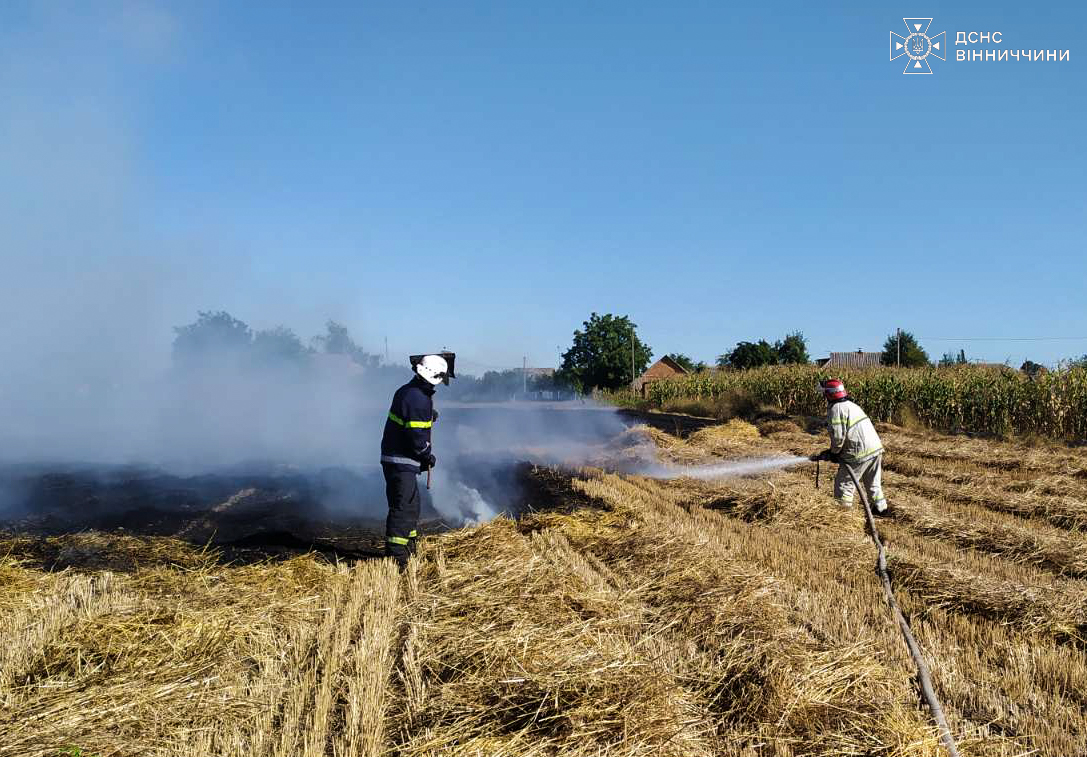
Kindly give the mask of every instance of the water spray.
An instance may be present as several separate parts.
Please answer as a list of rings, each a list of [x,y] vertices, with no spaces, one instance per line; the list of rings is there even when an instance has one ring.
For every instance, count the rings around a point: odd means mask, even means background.
[[[642,475],[660,479],[672,479],[685,477],[706,480],[729,477],[746,476],[789,467],[809,462],[807,457],[787,456],[774,456],[772,457],[751,459],[692,466],[683,466],[660,463],[651,464],[646,470],[636,472]]]

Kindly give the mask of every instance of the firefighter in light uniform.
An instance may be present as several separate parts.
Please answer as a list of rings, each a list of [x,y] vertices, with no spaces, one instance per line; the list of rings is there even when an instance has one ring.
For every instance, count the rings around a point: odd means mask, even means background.
[[[874,516],[888,516],[888,507],[881,483],[883,446],[872,422],[861,408],[850,398],[842,381],[838,379],[830,379],[821,383],[828,406],[827,422],[829,429],[831,446],[818,458],[840,463],[834,482],[835,498],[844,505],[852,507],[856,488],[847,468],[851,469],[859,482],[865,488]]]
[[[395,392],[385,424],[381,446],[381,462],[386,484],[386,491],[389,509],[386,525],[385,555],[394,558],[402,570],[406,566],[410,555],[415,553],[420,505],[418,475],[434,467],[436,460],[431,448],[431,432],[436,413],[433,408],[433,398],[436,388],[447,376],[448,364],[443,357],[436,355],[425,355],[416,366],[414,378]]]

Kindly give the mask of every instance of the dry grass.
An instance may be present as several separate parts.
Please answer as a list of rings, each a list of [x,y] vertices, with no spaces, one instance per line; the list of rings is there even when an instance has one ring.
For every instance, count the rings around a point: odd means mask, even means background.
[[[325,754],[326,744],[363,745],[381,742],[384,710],[374,692],[383,693],[391,666],[397,584],[395,571],[379,562],[351,568],[322,565],[309,557],[263,566],[223,568],[203,560],[201,567],[156,566],[129,573],[41,573],[7,559],[3,566],[5,611],[0,620],[0,702],[0,755],[53,757],[61,748],[76,747],[88,754]],[[350,728],[342,728],[346,713],[352,714]]]
[[[662,411],[716,419],[720,421],[727,421],[736,417],[748,414],[757,407],[745,393],[737,391],[724,393],[713,397],[683,397],[667,400],[659,404]]]
[[[0,756],[53,757],[72,747],[88,755],[419,755],[939,755],[937,736],[918,699],[911,667],[872,572],[874,555],[859,513],[838,507],[805,466],[773,474],[717,481],[662,481],[589,469],[569,473],[542,468],[531,473],[534,514],[427,538],[406,575],[382,561],[334,566],[312,556],[252,566],[224,566],[209,552],[177,541],[88,533],[46,540],[7,537],[0,551]],[[937,688],[964,755],[1087,754],[1087,562],[1077,523],[1056,518],[1075,513],[1087,455],[1074,449],[957,438],[882,426],[889,452],[887,490],[897,517],[881,524],[899,597],[930,662]],[[826,444],[801,421],[771,420],[755,426],[737,420],[677,437],[646,426],[616,440],[609,453],[615,460],[647,441],[677,462],[817,451]]]
[[[1063,593],[1049,593],[1013,582],[987,580],[973,573],[956,571],[942,566],[918,564],[903,557],[891,561],[891,568],[897,585],[914,593],[930,608],[949,608],[1005,623],[1012,623],[1018,628],[1076,642],[1082,645],[1086,641],[1087,613],[1082,592],[1077,598]]]
[[[404,712],[416,714],[395,750],[400,754],[522,754],[527,745],[545,754],[714,754],[764,751],[773,754],[930,754],[935,737],[910,703],[909,677],[878,662],[862,640],[830,646],[788,622],[785,612],[775,604],[776,582],[760,570],[737,563],[702,534],[697,516],[613,475],[574,481],[578,490],[599,500],[607,510],[572,516],[543,514],[518,524],[503,520],[441,540],[439,557],[428,563],[413,647],[413,675],[422,679],[426,698]],[[495,751],[497,735],[507,742],[509,751]]]

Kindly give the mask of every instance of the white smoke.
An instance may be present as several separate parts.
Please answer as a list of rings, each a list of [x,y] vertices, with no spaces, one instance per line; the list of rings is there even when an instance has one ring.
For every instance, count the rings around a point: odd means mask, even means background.
[[[454,525],[471,525],[489,521],[499,514],[495,506],[487,502],[479,490],[448,475],[435,471],[432,504],[447,523]]]
[[[265,287],[249,256],[223,251],[224,230],[193,222],[178,231],[155,215],[153,173],[145,162],[126,71],[139,72],[150,83],[171,81],[170,61],[185,54],[187,28],[151,1],[49,11],[49,3],[30,8],[35,24],[11,27],[0,55],[0,185],[16,190],[0,193],[0,271],[0,462],[61,467],[66,464],[140,465],[187,477],[207,472],[281,470],[316,472],[339,466],[355,476],[326,476],[337,485],[327,504],[340,510],[382,517],[385,511],[378,448],[392,390],[411,377],[405,363],[399,372],[367,371],[321,354],[307,364],[240,365],[212,351],[179,371],[170,358],[173,328],[192,322],[198,311],[226,309],[258,331],[286,323],[306,339],[320,320],[342,317],[343,302],[358,297],[354,279],[314,265],[327,285],[307,303]],[[614,414],[580,406],[577,412],[495,408],[467,412],[459,422],[443,417],[435,429],[436,468],[430,500],[450,523],[485,519],[514,508],[516,495],[502,468],[518,461],[580,465],[625,427]],[[27,504],[27,497],[0,481],[0,512]],[[298,323],[300,311],[311,314],[309,323]],[[435,400],[444,413],[443,387]]]
[[[432,504],[450,523],[483,522],[502,512],[515,512],[520,492],[509,468],[515,461],[573,469],[584,466],[661,479],[691,478],[709,480],[753,475],[807,463],[809,458],[785,455],[684,465],[661,459],[655,442],[645,437],[631,447],[623,444],[631,439],[620,416],[606,407],[570,404],[567,410],[536,408],[527,403],[502,406],[462,406],[443,415],[451,421],[435,438],[435,449],[441,460],[444,451],[452,458],[449,463],[440,463],[433,476]]]
[[[641,475],[662,479],[693,478],[704,480],[753,475],[809,462],[808,458],[793,456],[773,456],[763,458],[745,459],[716,463],[687,466],[659,462],[648,465],[644,470],[638,471]]]

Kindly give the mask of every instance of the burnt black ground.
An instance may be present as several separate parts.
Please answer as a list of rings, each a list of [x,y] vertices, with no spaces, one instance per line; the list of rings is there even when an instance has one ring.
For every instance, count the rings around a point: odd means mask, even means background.
[[[332,468],[310,473],[254,467],[247,472],[229,471],[182,476],[142,467],[73,465],[53,467],[8,465],[0,468],[0,483],[7,495],[0,529],[20,535],[46,537],[86,531],[117,532],[133,535],[176,537],[197,545],[213,545],[228,559],[246,560],[316,551],[359,557],[379,555],[385,505],[383,483],[379,469],[365,475],[343,469]],[[426,502],[423,517],[430,524],[437,523],[437,513]]]
[[[264,462],[235,465],[188,475],[149,466],[57,463],[0,464],[0,532],[38,541],[33,559],[44,567],[63,568],[71,561],[50,538],[90,531],[138,536],[175,537],[200,547],[211,546],[224,560],[240,562],[282,558],[318,551],[331,559],[362,559],[381,555],[386,506],[383,477],[377,464],[307,470]],[[435,441],[437,450],[456,448],[453,442],[468,438],[472,453],[444,454],[438,459],[442,472],[478,492],[500,512],[515,517],[528,510],[553,507],[555,498],[546,494],[550,486],[517,449],[537,449],[530,457],[552,461],[547,450],[570,445],[599,443],[639,418],[618,416],[614,410],[580,403],[455,405],[443,406]],[[423,491],[420,531],[430,533],[461,525],[463,521],[446,522],[434,507],[430,492]]]
[[[384,482],[379,470],[367,475],[341,469],[328,469],[314,473],[264,471],[245,474],[227,472],[186,477],[145,468],[98,466],[65,466],[59,469],[11,465],[0,468],[0,483],[8,493],[5,517],[0,518],[0,531],[38,544],[27,552],[43,569],[89,568],[99,555],[79,555],[77,565],[53,537],[84,532],[177,538],[199,547],[210,546],[223,561],[246,563],[316,552],[332,560],[368,559],[382,556],[385,512]],[[527,504],[526,497],[538,489],[525,484],[532,478],[533,465],[511,460],[486,465],[468,458],[460,462],[464,479],[489,498],[500,498],[508,504],[507,513],[513,516],[539,503]],[[424,490],[420,531],[436,533],[459,524],[445,523],[433,506],[430,493]]]

